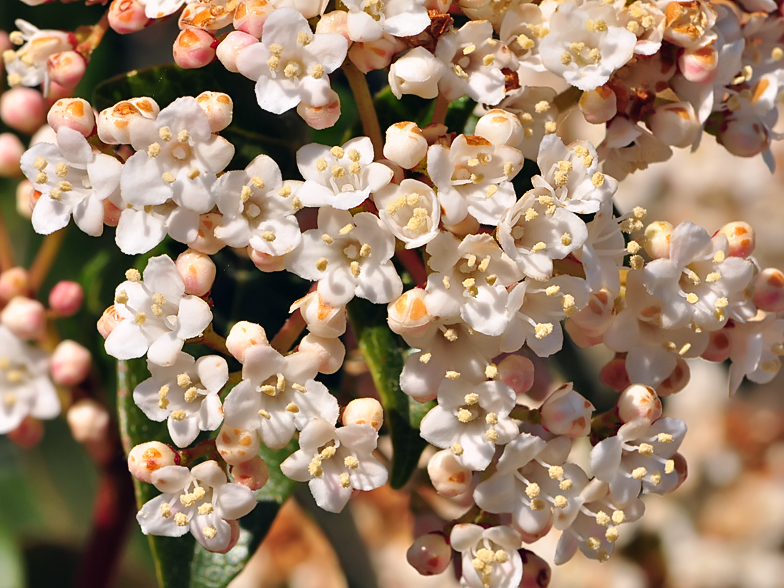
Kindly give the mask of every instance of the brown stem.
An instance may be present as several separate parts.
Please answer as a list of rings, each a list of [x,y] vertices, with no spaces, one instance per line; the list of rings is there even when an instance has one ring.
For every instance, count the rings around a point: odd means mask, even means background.
[[[37,293],[46,278],[60,251],[61,246],[67,231],[67,227],[46,236],[41,246],[38,251],[29,271],[29,281],[30,289],[33,293]]]
[[[431,124],[443,124],[446,118],[447,113],[450,102],[442,95],[440,93],[436,99],[434,111],[431,120]]]
[[[187,341],[189,343],[202,344],[217,352],[227,355],[230,355],[226,345],[226,339],[214,331],[212,325],[210,324],[201,336]]]
[[[350,60],[346,60],[343,65],[342,69],[348,81],[356,102],[365,135],[369,137],[373,145],[375,156],[376,158],[381,157],[383,149],[383,138],[377,114],[374,103],[365,75],[360,71],[354,65]]]
[[[75,50],[83,56],[87,60],[89,60],[91,53],[98,47],[109,27],[109,9],[103,15],[100,21],[91,27],[88,27],[89,33],[77,46]]]
[[[15,259],[10,237],[7,230],[3,213],[0,208],[0,272],[2,272],[15,267]]]
[[[424,287],[427,281],[428,274],[424,264],[420,256],[413,250],[401,249],[394,252],[397,259],[409,273],[416,284],[420,287]]]
[[[270,342],[270,345],[279,352],[283,354],[287,353],[307,325],[299,309],[296,309],[288,318],[284,324]]]

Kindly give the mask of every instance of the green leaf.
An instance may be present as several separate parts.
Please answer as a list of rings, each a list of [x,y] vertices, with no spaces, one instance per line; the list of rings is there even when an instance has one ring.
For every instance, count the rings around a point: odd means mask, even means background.
[[[412,410],[412,406],[415,402],[400,389],[399,378],[404,364],[406,345],[388,328],[386,320],[386,308],[382,305],[374,305],[361,299],[354,299],[348,306],[349,317],[357,338],[359,348],[369,368],[376,388],[380,396],[385,412],[385,423],[389,429],[393,447],[393,454],[390,477],[390,485],[394,488],[398,489],[404,486],[414,472],[420,456],[427,443],[420,437],[417,420],[421,420],[420,409]]]

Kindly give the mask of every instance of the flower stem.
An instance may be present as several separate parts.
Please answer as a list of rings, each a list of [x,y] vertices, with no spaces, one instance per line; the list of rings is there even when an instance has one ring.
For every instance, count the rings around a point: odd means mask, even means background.
[[[306,323],[299,309],[296,309],[288,318],[284,324],[270,342],[270,345],[279,352],[283,354],[287,353],[306,326]]]
[[[38,251],[29,271],[29,281],[30,289],[33,293],[37,293],[47,276],[58,255],[66,233],[67,227],[46,236],[41,246]]]
[[[356,68],[350,60],[346,60],[343,65],[342,69],[347,78],[356,102],[363,128],[364,133],[370,138],[373,145],[375,156],[380,157],[383,150],[383,138],[377,114],[367,81],[366,76]]]
[[[436,99],[434,110],[430,123],[433,124],[444,124],[448,110],[449,105],[449,101],[441,94],[439,94]]]
[[[229,352],[227,348],[225,338],[214,331],[212,324],[210,324],[205,330],[202,335],[186,342],[190,343],[203,344],[213,350],[225,355],[229,355]]]
[[[75,50],[83,56],[87,61],[94,50],[98,47],[109,27],[109,9],[103,15],[99,22],[92,26],[88,27],[84,27],[88,32],[84,38],[80,41]],[[77,30],[77,33],[82,32]]]
[[[2,210],[0,208],[0,272],[10,269],[16,265],[10,237],[9,237]]]
[[[402,249],[395,251],[395,255],[398,260],[409,273],[417,286],[424,287],[427,281],[427,271],[421,258],[415,250]]]

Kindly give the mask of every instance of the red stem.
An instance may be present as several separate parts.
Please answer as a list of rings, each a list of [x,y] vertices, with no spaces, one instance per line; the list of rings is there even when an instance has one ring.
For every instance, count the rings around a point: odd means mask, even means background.
[[[424,287],[427,281],[427,271],[422,260],[415,250],[401,249],[394,252],[397,259],[410,274],[412,278],[419,287]]]

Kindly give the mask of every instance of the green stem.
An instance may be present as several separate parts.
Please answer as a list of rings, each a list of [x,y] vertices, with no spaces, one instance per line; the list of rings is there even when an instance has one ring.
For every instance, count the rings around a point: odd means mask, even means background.
[[[38,251],[29,271],[29,281],[30,289],[33,293],[37,293],[45,280],[60,251],[61,246],[67,231],[67,227],[46,236],[41,246]]]
[[[343,65],[343,71],[346,76],[355,99],[365,135],[369,137],[373,145],[375,156],[380,157],[383,150],[383,138],[377,114],[372,96],[365,75],[357,69],[350,60],[346,60]]]

